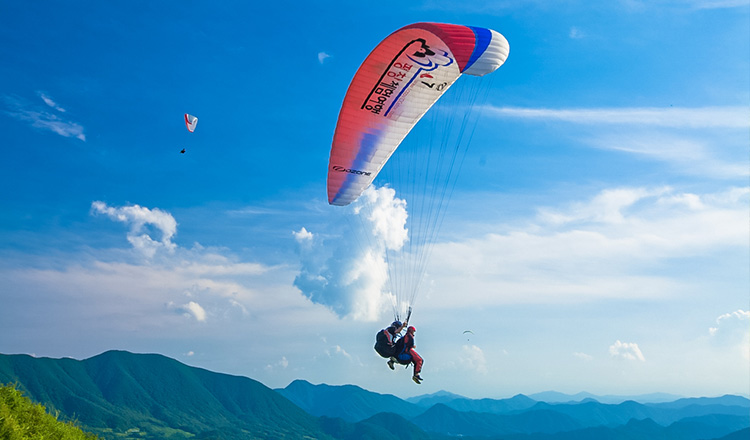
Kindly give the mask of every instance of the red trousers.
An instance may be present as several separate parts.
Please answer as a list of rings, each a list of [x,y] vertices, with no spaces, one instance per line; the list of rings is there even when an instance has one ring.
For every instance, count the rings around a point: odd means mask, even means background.
[[[418,354],[414,348],[411,348],[407,353],[411,355],[412,359],[412,361],[414,364],[414,375],[419,375],[420,372],[423,364],[423,360],[419,354]]]

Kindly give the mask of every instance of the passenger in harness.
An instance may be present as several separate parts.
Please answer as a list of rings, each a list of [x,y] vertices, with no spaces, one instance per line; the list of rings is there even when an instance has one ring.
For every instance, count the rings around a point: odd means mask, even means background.
[[[374,348],[381,357],[392,359],[388,364],[391,369],[393,369],[392,362],[394,361],[397,354],[396,349],[396,341],[401,331],[407,326],[408,322],[401,323],[400,321],[394,321],[390,326],[378,332],[376,336],[376,343]]]

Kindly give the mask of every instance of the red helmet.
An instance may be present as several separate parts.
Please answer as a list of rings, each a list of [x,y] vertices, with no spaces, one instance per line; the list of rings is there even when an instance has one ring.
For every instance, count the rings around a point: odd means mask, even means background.
[[[417,329],[413,326],[409,326],[407,330],[407,332],[415,332],[416,330]]]

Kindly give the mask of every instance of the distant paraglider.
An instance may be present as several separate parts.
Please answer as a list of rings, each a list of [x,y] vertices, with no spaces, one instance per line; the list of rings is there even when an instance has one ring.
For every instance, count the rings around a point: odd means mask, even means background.
[[[198,121],[197,117],[186,113],[184,116],[185,124],[187,129],[191,134],[195,131]],[[179,153],[183,154],[187,151],[184,147]]]
[[[194,132],[198,122],[198,118],[192,115],[186,113],[184,116],[186,126],[189,132]]]

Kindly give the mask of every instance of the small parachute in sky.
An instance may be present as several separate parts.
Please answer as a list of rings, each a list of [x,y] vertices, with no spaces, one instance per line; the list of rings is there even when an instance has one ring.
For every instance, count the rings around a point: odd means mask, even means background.
[[[184,116],[186,126],[189,132],[193,133],[197,125],[198,119],[198,118],[192,115],[186,113]]]
[[[474,335],[474,332],[470,330],[465,330],[463,333],[464,335],[469,334]],[[469,336],[467,336],[467,341],[469,341]]]

